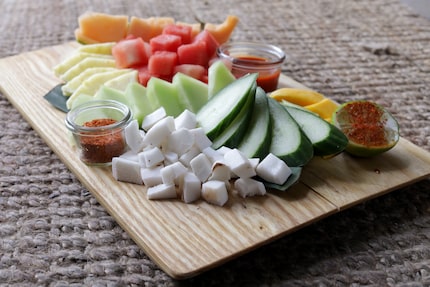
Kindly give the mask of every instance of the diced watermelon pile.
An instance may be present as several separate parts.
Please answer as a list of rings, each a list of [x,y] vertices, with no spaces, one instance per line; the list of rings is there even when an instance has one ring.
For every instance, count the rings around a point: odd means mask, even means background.
[[[138,70],[139,83],[145,86],[151,77],[157,77],[171,82],[174,75],[179,72],[185,74],[201,81],[207,83],[208,72],[208,68],[212,59],[216,56],[216,50],[219,45],[215,38],[206,30],[201,31],[198,35],[193,38],[192,33],[191,26],[172,24],[165,27],[160,35],[153,37],[148,43],[137,37],[131,36],[116,43],[112,50],[112,53],[115,59],[117,67],[122,68],[132,68]]]

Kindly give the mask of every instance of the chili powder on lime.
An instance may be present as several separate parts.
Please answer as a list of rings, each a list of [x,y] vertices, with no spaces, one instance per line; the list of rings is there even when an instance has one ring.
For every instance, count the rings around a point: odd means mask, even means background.
[[[361,102],[355,102],[346,106],[345,108],[349,117],[348,121],[351,125],[343,130],[343,131],[350,140],[356,143],[366,146],[383,146],[388,144],[385,133],[386,118],[382,118],[385,112],[373,103],[366,101]]]
[[[81,135],[81,157],[84,162],[96,164],[97,163],[106,163],[111,162],[112,158],[123,153],[125,146],[125,141],[122,134],[122,130],[118,128],[113,130],[103,129],[99,131]],[[107,118],[103,118],[99,119],[95,119],[84,123],[83,126],[88,127],[101,127],[110,125],[116,123],[116,120]]]

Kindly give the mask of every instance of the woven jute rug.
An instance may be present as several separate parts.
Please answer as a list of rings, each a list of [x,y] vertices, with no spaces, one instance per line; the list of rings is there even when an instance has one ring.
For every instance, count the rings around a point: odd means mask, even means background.
[[[335,286],[430,286],[430,180],[426,179],[336,214],[198,276],[184,281],[176,281],[159,269],[114,221],[105,210],[65,166],[4,96],[0,94],[0,286]],[[350,1],[318,0],[290,1],[285,0],[259,1],[242,0],[190,1],[165,0],[151,1],[76,1],[72,0],[50,1],[2,0],[0,4],[0,58],[74,40],[73,31],[77,26],[77,17],[87,11],[94,11],[143,17],[169,16],[182,21],[193,22],[196,16],[207,22],[220,23],[229,14],[236,14],[241,19],[232,39],[268,42],[281,46],[289,55],[283,73],[340,102],[356,99],[371,99],[391,110],[400,123],[401,135],[430,152],[430,21],[416,14],[397,0],[360,0]]]

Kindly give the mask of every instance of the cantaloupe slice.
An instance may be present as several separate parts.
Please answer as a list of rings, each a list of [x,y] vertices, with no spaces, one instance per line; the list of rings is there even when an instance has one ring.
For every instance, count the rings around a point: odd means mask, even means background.
[[[149,42],[150,39],[156,36],[161,34],[164,27],[170,24],[174,24],[175,22],[173,18],[167,17],[159,17],[141,18],[132,16],[130,22],[129,27],[127,33],[128,35],[132,35],[137,37],[141,37],[145,42]]]
[[[124,15],[113,15],[93,12],[89,12],[79,16],[78,21],[79,25],[78,36],[82,36],[79,39],[86,41],[103,42],[116,42],[126,37],[128,28],[128,16]]]
[[[238,17],[234,15],[228,15],[224,22],[220,24],[216,24],[208,23],[205,24],[204,29],[208,31],[212,34],[219,44],[222,44],[226,42],[230,39],[231,35],[233,32],[239,21]]]

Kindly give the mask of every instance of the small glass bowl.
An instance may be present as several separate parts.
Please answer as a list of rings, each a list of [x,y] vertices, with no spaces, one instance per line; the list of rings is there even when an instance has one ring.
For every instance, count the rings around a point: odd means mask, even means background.
[[[233,42],[221,45],[217,50],[217,55],[219,59],[223,60],[225,64],[231,68],[233,75],[237,78],[249,73],[259,73],[257,84],[267,92],[271,92],[277,88],[282,65],[286,58],[285,53],[278,47],[270,44],[250,42]]]
[[[82,161],[88,165],[105,166],[110,165],[113,157],[121,155],[126,149],[124,130],[132,119],[132,115],[130,109],[125,105],[119,102],[110,100],[93,100],[80,105],[68,112],[66,117],[65,124],[68,129],[72,134],[77,147],[79,151],[79,156]]]

